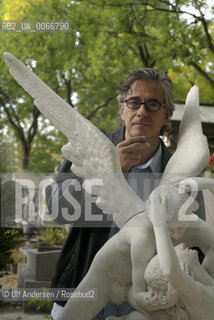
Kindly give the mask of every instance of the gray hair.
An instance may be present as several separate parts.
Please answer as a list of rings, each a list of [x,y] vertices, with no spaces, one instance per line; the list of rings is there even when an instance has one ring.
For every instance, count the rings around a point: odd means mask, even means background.
[[[117,96],[118,103],[121,104],[125,99],[125,97],[127,93],[135,81],[140,80],[154,81],[158,82],[163,89],[164,89],[165,95],[165,100],[166,108],[173,111],[175,109],[173,95],[173,87],[172,82],[168,75],[165,73],[156,70],[152,68],[139,68],[130,73],[122,85],[118,87],[116,92]]]

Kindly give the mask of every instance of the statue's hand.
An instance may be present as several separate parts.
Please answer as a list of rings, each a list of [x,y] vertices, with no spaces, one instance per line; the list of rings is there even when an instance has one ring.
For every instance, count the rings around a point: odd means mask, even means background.
[[[168,219],[167,218],[167,201],[168,193],[166,189],[156,188],[151,194],[149,198],[146,203],[146,210],[149,216],[149,218],[154,227],[160,226],[166,223]]]
[[[180,265],[182,270],[193,279],[194,279],[194,272],[190,270],[190,266],[186,263],[182,261],[181,261]]]

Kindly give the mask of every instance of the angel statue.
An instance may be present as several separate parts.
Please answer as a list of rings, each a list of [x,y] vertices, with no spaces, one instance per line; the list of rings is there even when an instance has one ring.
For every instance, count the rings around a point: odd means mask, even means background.
[[[93,188],[93,195],[97,196],[96,204],[106,214],[111,214],[120,231],[106,242],[96,255],[87,274],[76,289],[80,291],[89,288],[97,288],[97,299],[91,300],[85,300],[70,298],[58,320],[91,320],[109,301],[119,304],[126,300],[137,310],[120,319],[134,320],[199,319],[195,317],[192,305],[195,301],[197,294],[193,296],[193,301],[185,294],[185,290],[175,287],[180,285],[173,272],[178,269],[173,246],[183,242],[187,247],[196,246],[200,248],[205,255],[203,279],[195,275],[195,287],[200,288],[200,282],[206,295],[210,295],[210,301],[214,301],[211,289],[213,273],[212,260],[212,250],[214,231],[207,223],[196,217],[193,213],[196,208],[194,200],[188,194],[194,189],[201,190],[207,187],[214,195],[214,186],[212,180],[200,178],[196,178],[205,167],[209,158],[209,151],[206,138],[202,132],[199,108],[199,98],[198,89],[195,85],[188,94],[184,113],[179,130],[178,143],[176,151],[170,159],[161,178],[160,186],[156,188],[146,202],[140,199],[127,183],[121,170],[118,154],[113,144],[100,131],[56,94],[25,66],[11,54],[5,52],[4,56],[9,67],[10,72],[17,82],[35,99],[34,103],[43,114],[69,139],[69,143],[62,148],[63,153],[72,163],[72,171],[77,175],[85,179],[84,185],[87,192],[92,192],[88,182],[98,178],[102,183],[97,187]],[[149,274],[151,269],[151,260],[157,252],[160,263],[160,268],[167,281],[167,290],[163,300],[154,303],[151,297]],[[184,317],[175,315],[170,315],[171,309],[184,310]],[[183,271],[178,274],[182,280],[190,275],[184,275]],[[158,232],[162,228],[166,237],[161,243],[162,232]],[[214,304],[208,303],[211,310],[210,314],[214,313]],[[161,280],[157,285],[157,290],[162,288]],[[185,257],[182,261],[185,269],[187,264]],[[181,300],[185,308],[177,307]],[[168,233],[168,229],[174,245],[172,245]],[[160,246],[169,249],[168,253]],[[108,320],[117,318],[109,316]],[[164,260],[167,255],[167,266]]]

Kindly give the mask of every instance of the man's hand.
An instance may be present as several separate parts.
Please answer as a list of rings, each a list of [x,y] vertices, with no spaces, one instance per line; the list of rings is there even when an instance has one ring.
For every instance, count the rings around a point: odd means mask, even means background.
[[[136,136],[138,137],[132,137],[125,140],[118,144],[116,147],[117,150],[119,155],[121,167],[123,172],[128,172],[132,167],[137,166],[143,163],[143,158],[144,150],[150,147],[150,144],[146,142],[145,137],[141,136]]]

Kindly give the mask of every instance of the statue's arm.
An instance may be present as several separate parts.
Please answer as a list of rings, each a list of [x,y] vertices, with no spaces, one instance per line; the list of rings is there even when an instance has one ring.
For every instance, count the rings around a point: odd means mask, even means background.
[[[129,292],[129,301],[132,306],[137,310],[144,310],[147,305],[146,301],[146,297],[147,285],[144,276],[145,271],[147,265],[151,259],[155,254],[155,244],[154,235],[151,227],[144,227],[140,228],[136,226],[136,228],[133,228],[133,233],[131,239],[131,250],[132,272],[132,286]]]
[[[155,214],[157,214],[157,207],[159,216],[163,216],[166,209],[164,202],[163,203],[156,193],[155,198],[151,199],[150,213],[151,221],[153,225],[156,243],[158,257],[163,274],[168,280],[185,305],[190,314],[191,318],[197,320],[206,317],[205,313],[208,312],[213,315],[214,309],[213,305],[214,299],[213,281],[211,278],[201,267],[200,274],[195,280],[192,276],[192,270],[189,269],[189,266],[184,263],[180,264],[169,234],[167,225],[164,219],[158,221],[154,219]],[[203,304],[201,301],[203,296]],[[200,308],[202,304],[204,308]]]

